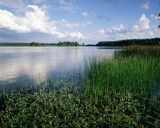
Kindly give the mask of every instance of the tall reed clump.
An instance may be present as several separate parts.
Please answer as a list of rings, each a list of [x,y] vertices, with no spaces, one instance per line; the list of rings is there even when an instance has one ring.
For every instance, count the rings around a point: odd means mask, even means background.
[[[131,57],[138,56],[146,58],[150,58],[148,57],[153,58],[159,58],[160,56],[160,48],[147,48],[143,47],[139,48],[134,47],[136,48],[128,48],[121,50],[120,50],[116,52],[115,51],[115,56],[116,58],[121,57]]]
[[[107,94],[116,93],[121,95],[125,95],[127,93],[132,93],[136,95],[140,95],[146,97],[154,97],[160,94],[160,49],[122,49],[124,50],[117,51],[115,54],[115,58],[111,59],[101,59],[103,60],[92,59],[87,65],[86,64],[84,76],[85,74],[85,88],[86,94],[88,94],[93,97],[96,98],[107,95]]]

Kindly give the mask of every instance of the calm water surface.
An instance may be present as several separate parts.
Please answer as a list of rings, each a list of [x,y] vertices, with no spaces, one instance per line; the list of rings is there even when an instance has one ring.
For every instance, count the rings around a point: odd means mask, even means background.
[[[59,74],[66,74],[79,71],[84,65],[89,58],[96,57],[100,58],[107,57],[112,57],[114,54],[115,50],[113,49],[102,49],[95,47],[0,47],[0,89],[8,87],[13,87],[19,84],[33,84],[39,81],[43,81],[49,77],[55,79],[60,78],[61,80],[61,75]]]

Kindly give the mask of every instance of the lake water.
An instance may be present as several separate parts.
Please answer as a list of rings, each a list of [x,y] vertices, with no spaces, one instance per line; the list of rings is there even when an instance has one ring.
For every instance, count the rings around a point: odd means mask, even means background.
[[[17,85],[22,85],[26,84],[31,85],[41,81],[45,81],[48,77],[55,79],[62,79],[67,77],[69,73],[77,72],[83,67],[87,60],[94,57],[95,58],[112,57],[114,54],[115,50],[113,49],[103,49],[95,47],[0,47],[0,90],[5,88],[9,88],[13,87],[13,88]],[[63,77],[59,74],[65,74]]]

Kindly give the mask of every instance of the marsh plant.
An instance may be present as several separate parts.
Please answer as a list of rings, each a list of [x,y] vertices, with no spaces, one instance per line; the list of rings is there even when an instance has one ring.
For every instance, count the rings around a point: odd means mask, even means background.
[[[23,127],[55,127],[60,128],[58,127],[67,128],[69,127],[74,128],[79,128],[83,127],[87,128],[92,127],[127,127],[140,127],[149,126],[151,127],[158,126],[159,120],[159,112],[157,108],[160,103],[151,104],[155,102],[148,102],[148,106],[145,106],[146,100],[135,97],[132,93],[128,93],[124,96],[116,94],[106,94],[101,102],[97,102],[96,100],[88,98],[77,89],[73,86],[65,86],[58,90],[47,91],[43,89],[33,93],[29,93],[24,91],[22,92],[12,92],[4,96],[5,100],[5,104],[2,108],[0,112],[1,124],[5,127],[11,128],[18,127],[22,128]]]
[[[125,94],[129,92],[134,94],[148,96],[148,95],[155,96],[157,93],[157,97],[159,95],[160,87],[160,49],[126,49],[118,51],[115,55],[115,58],[111,59],[103,59],[101,60],[93,59],[87,64],[86,65],[84,75],[85,73],[85,85],[87,93],[92,92],[93,94],[98,96],[107,94],[108,93],[114,93]]]

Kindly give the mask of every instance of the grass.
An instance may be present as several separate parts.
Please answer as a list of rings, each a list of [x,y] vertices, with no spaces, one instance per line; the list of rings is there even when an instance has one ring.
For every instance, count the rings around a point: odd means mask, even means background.
[[[125,49],[116,53],[115,54],[115,58],[111,59],[104,59],[100,60],[94,59],[87,64],[84,70],[84,75],[83,88],[77,86],[75,81],[60,87],[50,87],[53,89],[48,89],[48,87],[43,84],[33,91],[27,90],[26,89],[17,91],[13,90],[7,93],[2,93],[0,96],[1,101],[0,110],[0,127],[5,127],[10,128],[19,127],[48,128],[52,127],[57,128],[88,128],[92,127],[98,128],[109,127],[113,128],[120,127],[126,128],[143,127],[160,127],[160,53],[160,49],[139,49]],[[54,80],[53,82],[53,86],[55,86]]]
[[[92,93],[98,96],[100,95],[104,95],[108,93],[117,93],[124,94],[129,92],[132,93],[140,95],[152,95],[152,96],[156,93],[157,95],[160,88],[160,49],[129,49],[131,50],[126,49],[126,50],[119,51],[115,54],[115,58],[109,60],[107,59],[100,60],[94,59],[93,58],[87,66],[86,64],[85,71],[85,77],[86,81],[85,85],[87,93]]]
[[[130,58],[125,58],[109,60],[101,60],[103,61],[92,60],[91,64],[86,68],[86,88],[88,91],[92,91],[94,93],[99,93],[96,95],[105,95],[106,93],[110,93],[114,92],[122,94],[124,94],[127,92],[136,93],[142,95],[149,95],[149,93],[153,93],[152,90],[153,89],[160,85],[160,75],[159,77],[160,71],[160,59],[147,59],[139,57],[128,57]]]
[[[160,47],[156,46],[158,47],[149,47],[145,46],[133,47],[129,46],[131,47],[126,48],[122,50],[117,51],[115,54],[115,58],[119,58],[120,57],[124,58],[125,56],[125,58],[128,57],[133,57],[137,56],[135,57],[151,58],[155,59],[156,58],[158,59],[160,56]]]

